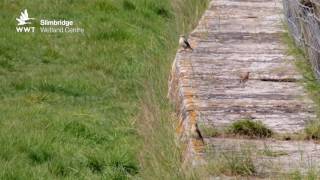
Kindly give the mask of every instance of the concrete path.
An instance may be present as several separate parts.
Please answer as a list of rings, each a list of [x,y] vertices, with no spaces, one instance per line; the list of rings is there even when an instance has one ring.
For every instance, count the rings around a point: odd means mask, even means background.
[[[221,130],[238,120],[245,119],[259,120],[274,132],[278,134],[293,134],[303,131],[307,122],[316,118],[314,110],[314,105],[304,89],[302,83],[298,81],[303,78],[295,68],[294,57],[288,55],[286,45],[281,39],[285,29],[283,25],[282,4],[281,0],[213,0],[194,31],[190,35],[190,42],[195,51],[179,51],[173,64],[169,85],[169,96],[176,106],[180,121],[177,131],[186,145],[185,158],[196,164],[203,157],[210,157],[212,148],[224,152],[232,147],[235,149],[242,144],[251,144],[255,147],[263,148],[265,144],[272,149],[284,151],[283,155],[271,158],[261,155],[255,156],[256,168],[259,173],[299,170],[306,171],[307,165],[320,164],[320,146],[312,142],[284,141],[269,139],[250,140],[218,137],[205,137],[205,144],[210,150],[205,150],[200,140],[194,137],[191,127],[197,124],[202,132],[207,128],[214,128]],[[250,71],[249,79],[244,85],[239,82],[240,76]],[[261,163],[266,158],[270,160],[272,164],[279,164],[262,168]]]

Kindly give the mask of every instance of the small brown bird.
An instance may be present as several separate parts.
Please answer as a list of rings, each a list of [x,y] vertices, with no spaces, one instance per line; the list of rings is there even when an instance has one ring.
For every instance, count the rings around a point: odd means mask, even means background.
[[[190,46],[190,43],[189,43],[187,38],[183,35],[180,35],[179,43],[180,47],[181,47],[185,50],[189,49],[192,50],[194,49]]]
[[[204,145],[204,140],[202,135],[198,127],[197,123],[196,123],[192,125],[191,130],[191,134],[193,138],[201,140]]]
[[[243,84],[247,82],[249,79],[250,72],[246,72],[245,74],[240,75],[240,83],[244,83]]]

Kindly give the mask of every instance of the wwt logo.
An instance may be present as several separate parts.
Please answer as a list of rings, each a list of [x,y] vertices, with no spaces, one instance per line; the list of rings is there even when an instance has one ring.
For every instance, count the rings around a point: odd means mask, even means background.
[[[18,22],[18,27],[16,27],[17,32],[35,32],[35,27],[31,27],[27,26],[24,25],[33,24],[29,21],[32,20],[36,19],[34,18],[29,18],[29,16],[26,8],[25,10],[21,12],[21,14],[19,18],[16,18],[16,19]]]

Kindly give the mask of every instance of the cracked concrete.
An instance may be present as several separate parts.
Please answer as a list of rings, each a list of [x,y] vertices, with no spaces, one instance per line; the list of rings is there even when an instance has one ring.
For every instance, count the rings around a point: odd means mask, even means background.
[[[204,124],[220,129],[228,126],[234,122],[249,116],[253,119],[261,121],[274,132],[281,134],[297,133],[303,130],[308,122],[316,118],[313,102],[308,96],[301,83],[302,75],[295,69],[294,57],[287,55],[287,47],[281,39],[282,35],[285,31],[282,21],[283,16],[281,0],[213,0],[204,14],[197,27],[190,35],[190,42],[195,51],[181,51],[177,53],[172,68],[172,72],[169,83],[169,96],[176,106],[180,121],[178,131],[183,142],[187,144],[185,158],[196,164],[192,159],[197,159],[197,153],[205,157],[211,153],[200,147],[202,145],[190,137],[190,128],[193,123]],[[289,168],[285,165],[298,158],[297,153],[290,153],[297,148],[297,142],[276,142],[260,139],[261,140],[245,142],[257,145],[266,142],[272,147],[283,143],[282,150],[288,152],[287,156],[275,158],[287,172],[291,169],[307,169],[299,163],[293,163]],[[236,139],[220,139],[210,138],[206,140],[208,146],[218,146],[222,152],[230,144],[236,144],[242,142]],[[319,147],[312,142],[302,142],[302,146],[313,147],[317,148],[307,148],[302,152],[306,158],[312,155],[318,163],[320,153]],[[239,82],[239,75],[246,72],[250,72],[249,80],[242,86]],[[273,172],[270,168],[265,168],[265,172]]]

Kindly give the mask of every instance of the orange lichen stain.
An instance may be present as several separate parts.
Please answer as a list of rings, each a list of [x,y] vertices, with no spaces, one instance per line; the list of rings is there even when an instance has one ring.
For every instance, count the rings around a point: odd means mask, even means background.
[[[183,133],[184,131],[183,121],[185,121],[181,118],[179,118],[179,122],[176,129],[176,133],[180,134],[179,135]]]
[[[192,91],[185,91],[184,94],[184,96],[190,96],[193,97],[194,96],[194,92]],[[191,97],[189,97],[189,98],[190,98]]]
[[[193,104],[194,100],[193,99],[193,94],[194,93],[190,92],[186,95],[186,92],[185,95],[185,99],[186,97],[185,101],[189,104],[189,103]]]
[[[197,118],[196,120],[197,115],[196,111],[192,110],[190,113],[190,119],[189,123],[190,127],[195,124],[196,124]]]
[[[191,141],[192,143],[192,147],[196,153],[200,153],[204,151],[204,147],[205,147],[203,142],[202,140],[193,138]]]

